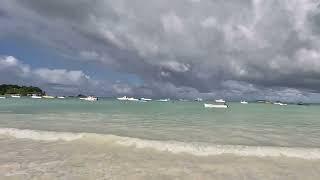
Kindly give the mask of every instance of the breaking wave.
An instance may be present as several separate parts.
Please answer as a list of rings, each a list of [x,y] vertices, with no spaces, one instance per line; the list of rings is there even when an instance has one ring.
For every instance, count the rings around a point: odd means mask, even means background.
[[[56,141],[60,140],[67,141],[71,141],[82,138],[84,134],[78,133],[56,132],[50,131],[42,131],[22,129],[8,128],[0,128],[0,135],[8,136],[20,139],[43,140],[41,141]]]
[[[186,153],[198,156],[202,156],[219,155],[228,154],[240,156],[270,157],[283,157],[307,159],[309,160],[314,159],[320,159],[320,149],[318,148],[283,147],[261,146],[253,146],[231,145],[217,145],[207,144],[191,143],[172,141],[161,141],[138,139],[140,138],[122,137],[113,135],[109,135],[89,133],[82,133],[60,132],[47,131],[29,130],[24,130],[12,128],[0,128],[0,136],[7,136],[17,138],[46,141],[72,141],[82,139],[90,140],[92,139],[104,141],[110,141],[123,146],[139,148],[148,148],[153,149],[159,151],[175,153]]]

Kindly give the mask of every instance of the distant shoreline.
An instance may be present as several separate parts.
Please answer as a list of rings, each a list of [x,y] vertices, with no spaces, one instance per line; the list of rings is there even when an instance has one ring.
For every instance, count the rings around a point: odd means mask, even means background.
[[[29,96],[33,94],[41,95],[45,95],[45,90],[44,92],[41,88],[32,86],[22,86],[10,84],[4,84],[0,85],[0,95],[14,95]]]

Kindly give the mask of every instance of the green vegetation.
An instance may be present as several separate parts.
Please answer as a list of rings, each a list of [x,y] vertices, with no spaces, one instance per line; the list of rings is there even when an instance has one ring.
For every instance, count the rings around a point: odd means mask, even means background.
[[[19,94],[23,96],[25,96],[29,94],[35,94],[44,95],[45,93],[45,92],[41,90],[41,89],[37,87],[29,86],[30,87],[25,86],[11,85],[3,84],[1,85],[0,86],[0,95],[11,94]]]

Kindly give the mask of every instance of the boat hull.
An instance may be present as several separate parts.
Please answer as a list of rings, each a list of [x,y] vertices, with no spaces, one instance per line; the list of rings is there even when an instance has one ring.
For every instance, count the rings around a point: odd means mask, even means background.
[[[207,108],[228,108],[228,106],[224,104],[204,104],[204,107]]]
[[[22,96],[15,95],[11,95],[12,98],[20,98]]]
[[[43,96],[43,98],[48,99],[54,99],[56,97],[50,96]]]
[[[97,97],[89,96],[90,97],[83,98],[79,98],[80,100],[91,101],[96,101],[99,99]]]

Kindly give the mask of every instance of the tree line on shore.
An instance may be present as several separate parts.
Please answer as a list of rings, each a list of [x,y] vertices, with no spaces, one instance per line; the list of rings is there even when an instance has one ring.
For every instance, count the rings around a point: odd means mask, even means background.
[[[0,95],[11,94],[19,94],[23,96],[26,96],[31,94],[44,95],[45,95],[45,92],[41,89],[39,87],[29,86],[22,86],[7,84],[4,84],[0,85]]]

